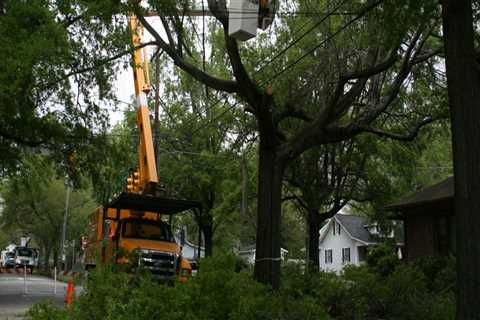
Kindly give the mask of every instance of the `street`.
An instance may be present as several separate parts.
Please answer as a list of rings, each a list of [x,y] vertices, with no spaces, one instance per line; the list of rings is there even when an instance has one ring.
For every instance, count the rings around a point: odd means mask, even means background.
[[[57,281],[56,290],[56,295],[54,294],[55,286],[54,280],[44,276],[27,274],[27,281],[24,280],[23,274],[11,273],[0,273],[0,320],[22,319],[26,311],[34,304],[45,299],[49,299],[53,300],[55,304],[64,305],[64,297],[66,284]]]

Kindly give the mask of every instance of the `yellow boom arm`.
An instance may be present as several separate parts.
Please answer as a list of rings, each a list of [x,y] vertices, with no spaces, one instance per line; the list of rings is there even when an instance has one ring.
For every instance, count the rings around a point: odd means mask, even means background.
[[[133,62],[134,80],[137,108],[137,125],[139,129],[140,136],[140,140],[138,148],[138,157],[139,164],[138,171],[134,172],[128,181],[127,188],[129,192],[144,193],[154,189],[158,182],[157,170],[156,166],[151,127],[147,99],[147,95],[151,89],[149,74],[149,70],[148,59],[145,48],[139,48],[143,34],[143,27],[138,21],[136,17],[132,15],[129,21],[129,26],[132,36],[132,40],[134,47],[138,48],[134,51],[133,56]]]

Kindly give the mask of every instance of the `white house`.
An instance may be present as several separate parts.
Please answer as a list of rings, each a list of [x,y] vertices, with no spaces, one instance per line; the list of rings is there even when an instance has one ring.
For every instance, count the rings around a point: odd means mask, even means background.
[[[327,222],[320,231],[319,246],[319,265],[321,270],[338,272],[342,271],[344,266],[348,264],[352,264],[359,265],[365,261],[367,247],[376,243],[372,236],[379,233],[377,224],[369,224],[367,218],[357,216],[341,214],[337,214]]]

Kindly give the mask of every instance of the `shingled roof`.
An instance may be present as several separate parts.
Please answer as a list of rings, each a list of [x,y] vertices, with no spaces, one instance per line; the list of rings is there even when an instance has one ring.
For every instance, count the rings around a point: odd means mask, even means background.
[[[407,198],[391,204],[386,207],[387,210],[396,211],[401,211],[401,210],[414,208],[438,202],[445,201],[453,201],[454,195],[454,180],[452,176],[436,184],[426,188]]]
[[[334,217],[346,230],[352,237],[363,242],[368,243],[372,243],[376,241],[372,239],[370,234],[366,228],[366,226],[369,222],[367,218],[359,216],[350,215],[342,214],[338,214]]]

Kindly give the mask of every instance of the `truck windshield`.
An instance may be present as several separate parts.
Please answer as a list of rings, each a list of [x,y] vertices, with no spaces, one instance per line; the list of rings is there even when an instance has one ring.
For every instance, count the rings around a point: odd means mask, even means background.
[[[33,252],[31,251],[33,250],[27,249],[23,248],[25,249],[17,249],[17,254],[18,256],[31,257]]]
[[[124,223],[122,236],[126,238],[136,238],[154,240],[173,241],[171,232],[167,224],[163,222],[152,221],[144,220],[126,220]]]

